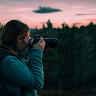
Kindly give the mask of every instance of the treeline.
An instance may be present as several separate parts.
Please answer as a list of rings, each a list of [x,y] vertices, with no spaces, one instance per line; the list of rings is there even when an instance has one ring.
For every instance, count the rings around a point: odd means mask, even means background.
[[[47,27],[46,29],[44,23],[43,26],[42,30],[40,30],[36,29],[36,32],[32,32],[31,36],[36,35],[40,35],[45,38],[57,38],[58,40],[58,47],[54,48],[50,50],[44,51],[44,56],[43,60],[45,77],[45,81],[44,88],[49,88],[61,90],[64,90],[76,88],[80,88],[83,86],[88,87],[95,88],[96,84],[96,25],[91,22],[88,26],[82,26],[79,28],[74,25],[73,25],[70,29],[68,25],[64,23],[62,24],[62,28],[56,28],[58,29],[52,28],[52,24],[50,20],[46,21]]]
[[[42,30],[38,30],[36,27],[36,32],[31,32],[31,36],[35,35],[39,35],[45,38],[57,38],[58,40],[58,47],[49,50],[45,50],[44,53],[43,61],[44,67],[44,75],[45,73],[44,82],[44,88],[62,90],[72,89],[75,88],[79,88],[83,87],[84,88],[88,87],[95,88],[96,84],[96,46],[96,25],[91,22],[88,26],[82,26],[79,28],[74,25],[70,28],[67,24],[63,23],[62,26],[62,28],[52,28],[52,24],[50,20],[49,19],[46,23],[47,25],[47,29],[43,23]],[[0,31],[2,28],[3,27],[0,27]]]
[[[1,32],[2,30],[5,25],[1,24],[1,21],[0,23],[0,39],[1,37]]]

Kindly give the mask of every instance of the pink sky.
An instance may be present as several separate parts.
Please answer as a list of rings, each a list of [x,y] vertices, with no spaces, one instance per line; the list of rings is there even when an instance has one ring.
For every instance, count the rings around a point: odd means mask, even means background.
[[[96,0],[0,0],[0,20],[1,24],[6,24],[9,20],[16,19],[17,19],[25,23],[31,28],[36,28],[37,25],[38,30],[40,27],[41,29],[44,22],[45,26],[48,26],[45,24],[48,19],[52,22],[54,28],[59,27],[61,28],[61,24],[65,22],[67,24],[71,27],[73,24],[73,23],[77,25],[75,26],[87,25],[92,21],[95,25],[96,23]],[[35,11],[39,9],[39,5],[40,6],[43,8],[49,9],[47,8],[49,7],[52,9],[57,9],[62,10],[62,11],[43,13],[33,12],[34,9]]]

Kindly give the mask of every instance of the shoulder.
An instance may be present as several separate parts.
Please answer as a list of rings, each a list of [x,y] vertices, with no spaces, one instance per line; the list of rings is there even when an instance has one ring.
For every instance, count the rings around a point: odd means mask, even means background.
[[[21,62],[16,56],[6,55],[8,56],[5,56],[2,60],[2,65],[11,66],[9,65],[17,64]]]
[[[18,58],[16,56],[8,55],[3,58],[4,62],[6,60],[10,61],[8,60],[18,60]]]
[[[21,70],[21,69],[26,67],[27,68],[23,62],[16,57],[15,56],[7,55],[7,56],[3,58],[1,65],[1,69],[2,69],[4,73],[6,70],[6,73],[9,69],[11,73],[12,69],[13,71],[13,72],[17,70],[20,70]],[[19,68],[20,69],[18,69],[18,68]]]

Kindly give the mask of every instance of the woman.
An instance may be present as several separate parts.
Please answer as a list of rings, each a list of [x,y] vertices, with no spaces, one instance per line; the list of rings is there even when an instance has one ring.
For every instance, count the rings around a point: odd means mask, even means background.
[[[7,23],[2,31],[1,36],[1,40],[2,44],[1,45],[8,49],[11,53],[16,54],[14,55],[10,55],[5,56],[1,62],[0,78],[4,81],[4,83],[6,86],[10,91],[13,95],[14,96],[37,96],[37,91],[35,91],[43,88],[44,77],[43,76],[43,70],[42,57],[44,48],[46,43],[45,42],[43,38],[40,38],[40,39],[37,43],[33,45],[30,51],[30,56],[28,60],[26,62],[19,53],[19,52],[24,51],[28,43],[28,39],[30,35],[30,31],[27,25],[17,20],[12,20]],[[2,54],[7,52],[6,50],[2,49],[0,52]],[[32,44],[32,39],[31,42]],[[19,60],[18,58],[19,56]]]

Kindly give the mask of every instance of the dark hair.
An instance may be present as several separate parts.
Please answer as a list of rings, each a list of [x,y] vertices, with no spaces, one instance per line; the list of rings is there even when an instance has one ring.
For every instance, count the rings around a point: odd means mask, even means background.
[[[11,45],[12,47],[15,43],[17,39],[17,37],[21,35],[26,36],[28,34],[29,28],[27,25],[18,20],[12,20],[8,22],[3,29],[1,33],[1,40],[2,44],[6,45],[10,45],[9,46]]]

